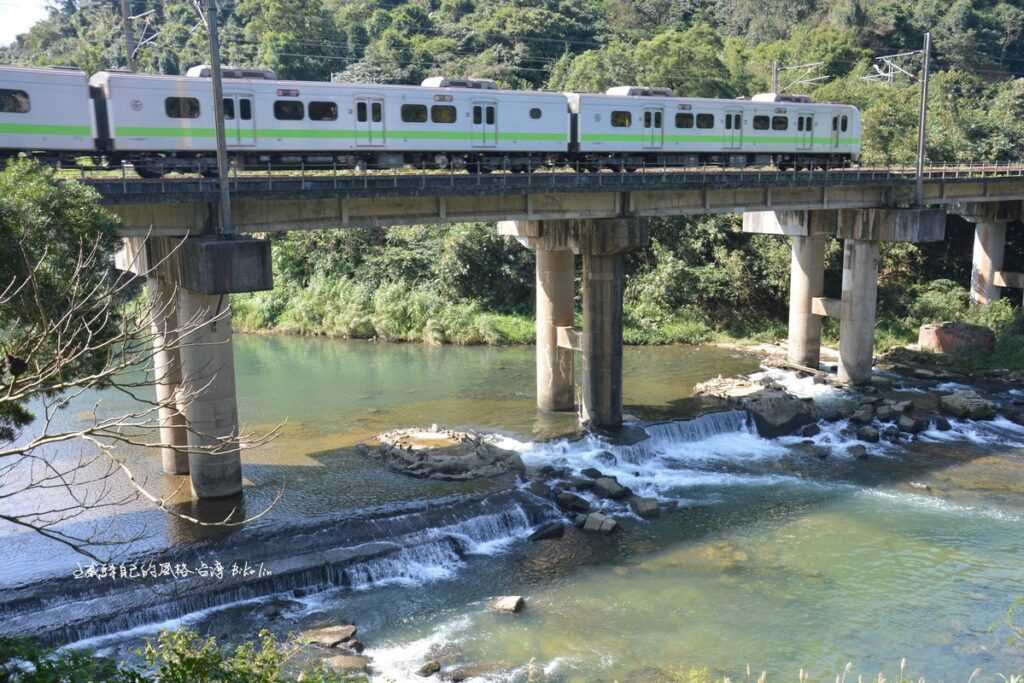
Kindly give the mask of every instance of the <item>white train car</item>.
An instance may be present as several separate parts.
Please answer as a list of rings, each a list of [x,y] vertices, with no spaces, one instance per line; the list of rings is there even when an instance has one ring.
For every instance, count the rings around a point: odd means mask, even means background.
[[[27,68],[0,66],[0,151],[7,154],[32,153],[61,159],[92,153],[97,135],[95,118],[86,73],[75,69],[53,68]]]
[[[431,168],[472,167],[479,164],[482,170],[535,163],[539,159],[552,162],[565,156],[571,139],[567,100],[562,94],[497,90],[485,82],[429,79],[421,86],[366,85],[231,78],[223,81],[227,145],[233,157],[246,164],[330,163],[378,167],[398,167],[409,164]],[[215,149],[212,91],[209,78],[102,72],[93,76],[90,83],[104,94],[110,133],[110,155],[135,161],[141,172],[153,174],[174,168],[212,170],[210,158]]]
[[[813,103],[806,98],[787,98],[774,95],[758,95],[749,100],[734,100],[672,97],[669,90],[624,86],[609,89],[605,94],[569,94],[570,109],[576,116],[578,153],[591,163],[605,163],[609,159],[634,166],[644,162],[691,165],[705,163],[739,166],[775,164],[781,166],[827,164],[838,165],[857,160],[860,155],[860,117],[857,108],[848,105]]]

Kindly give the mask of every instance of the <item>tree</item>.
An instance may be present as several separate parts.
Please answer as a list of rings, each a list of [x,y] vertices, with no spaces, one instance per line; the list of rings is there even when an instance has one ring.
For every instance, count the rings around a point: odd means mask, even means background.
[[[167,502],[174,493],[161,498],[148,490],[118,456],[119,447],[176,448],[159,440],[161,405],[151,396],[155,387],[167,381],[165,371],[153,368],[157,334],[151,322],[162,318],[169,301],[130,301],[132,278],[111,269],[116,220],[99,205],[95,192],[74,182],[58,182],[54,171],[23,160],[0,172],[0,356],[0,499],[4,504],[1,520],[36,532],[97,560],[97,551],[132,539],[73,533],[62,525],[96,509],[120,507],[141,496],[178,518],[201,525],[236,525],[248,520],[205,522],[171,510]],[[100,390],[119,392],[133,400],[128,412],[106,413],[96,406],[87,416],[60,417],[73,400]],[[197,330],[226,315],[222,312],[203,311],[159,335],[174,339],[163,348],[174,352],[190,345]],[[235,437],[212,440],[209,447],[195,448],[213,455],[238,450]],[[176,401],[181,410],[204,390],[204,386],[182,386]],[[247,443],[263,444],[273,433],[263,436],[239,435]],[[127,494],[112,485],[115,477],[125,477],[130,485]],[[185,428],[196,433],[186,419]]]

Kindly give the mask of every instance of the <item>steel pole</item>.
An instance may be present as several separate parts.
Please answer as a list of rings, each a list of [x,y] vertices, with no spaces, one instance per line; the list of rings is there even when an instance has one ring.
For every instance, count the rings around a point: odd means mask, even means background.
[[[918,206],[923,205],[923,170],[925,153],[927,110],[929,67],[930,45],[930,32],[925,32],[924,37],[922,79],[920,99],[918,142],[916,174],[916,186],[915,199]]]
[[[206,18],[211,56],[211,76],[214,104],[215,131],[216,137],[218,177],[220,193],[220,235],[234,235],[231,210],[224,116],[223,89],[221,68],[217,10],[214,0],[205,0]]]
[[[130,0],[121,0],[122,23],[126,49],[127,68],[132,71],[135,71],[134,58],[134,54],[136,47],[134,37],[130,8]]]

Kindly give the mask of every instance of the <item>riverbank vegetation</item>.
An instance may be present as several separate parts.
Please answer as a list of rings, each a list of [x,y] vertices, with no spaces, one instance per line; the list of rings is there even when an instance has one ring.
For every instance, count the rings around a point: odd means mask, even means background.
[[[863,110],[863,161],[868,164],[910,164],[915,160],[918,84],[904,74],[869,82],[875,56],[919,49],[926,29],[933,33],[927,152],[929,163],[1004,162],[1020,160],[1024,149],[1024,77],[1024,5],[1018,0],[947,4],[898,0],[702,0],[698,1],[538,0],[533,2],[465,0],[246,0],[222,5],[222,48],[229,63],[273,68],[280,78],[411,84],[436,74],[493,78],[503,87],[596,90],[625,83],[669,87],[681,95],[732,98],[769,90],[772,64],[816,63],[810,81],[789,87],[820,101],[850,102]],[[523,344],[532,340],[532,254],[515,243],[495,236],[487,224],[295,233],[275,238],[275,291],[233,298],[238,329],[438,343]],[[653,222],[651,249],[627,259],[626,340],[630,343],[700,342],[720,338],[777,339],[785,329],[789,248],[786,239],[737,235],[737,216],[671,218]],[[965,305],[971,252],[971,225],[951,216],[948,241],[932,245],[886,245],[880,281],[879,340],[882,347],[914,340],[919,322],[976,317]],[[55,4],[49,17],[0,53],[3,63],[76,65],[88,71],[125,67],[118,2]],[[174,74],[207,60],[205,31],[189,0],[133,0],[130,5],[149,27],[135,58],[139,70]],[[836,241],[829,248],[828,296],[837,296],[840,255]],[[1006,270],[1024,268],[1020,245],[1009,245]],[[783,72],[782,85],[795,81],[800,72]],[[918,66],[912,59],[903,64],[912,75]]]

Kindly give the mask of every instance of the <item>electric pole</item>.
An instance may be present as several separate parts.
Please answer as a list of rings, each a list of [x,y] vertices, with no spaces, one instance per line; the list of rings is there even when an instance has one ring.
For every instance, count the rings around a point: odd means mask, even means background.
[[[211,76],[214,104],[215,129],[217,152],[217,161],[220,195],[220,235],[231,236],[234,232],[231,210],[224,114],[223,90],[218,31],[218,18],[215,0],[205,0],[205,11],[211,57]]]
[[[919,207],[923,201],[923,169],[925,153],[927,111],[929,68],[930,44],[930,32],[925,32],[924,37],[922,78],[921,85],[918,142],[916,176],[916,203]]]
[[[129,70],[134,71],[134,55],[136,48],[132,25],[132,16],[130,10],[130,0],[120,0],[123,31],[126,49],[127,66]]]
[[[776,58],[772,63],[771,88],[771,93],[778,93],[779,85],[779,63]]]

